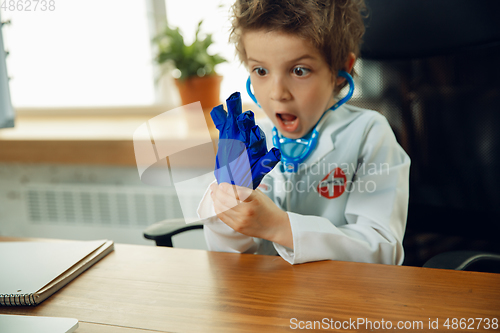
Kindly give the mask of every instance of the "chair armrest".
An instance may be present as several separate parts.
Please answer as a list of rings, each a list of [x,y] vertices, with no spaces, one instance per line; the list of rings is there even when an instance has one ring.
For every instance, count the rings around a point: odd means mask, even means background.
[[[172,242],[172,238],[173,236],[183,232],[195,229],[202,229],[204,224],[198,223],[194,223],[186,224],[184,219],[168,219],[156,223],[146,228],[143,234],[146,239],[154,240],[157,246],[173,247]]]
[[[474,270],[491,272],[496,273],[500,272],[500,255],[498,254],[476,251],[449,251],[437,255],[428,260],[422,267],[460,270],[468,270],[466,271]]]

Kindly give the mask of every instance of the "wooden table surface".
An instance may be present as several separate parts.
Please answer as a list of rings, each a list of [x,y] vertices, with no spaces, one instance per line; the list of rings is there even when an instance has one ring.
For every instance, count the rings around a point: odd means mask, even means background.
[[[81,323],[75,333],[94,332],[136,333],[141,332],[260,332],[302,331],[297,326],[306,327],[316,321],[321,322],[325,331],[334,331],[333,327],[343,323],[345,332],[368,331],[367,320],[380,327],[372,330],[383,332],[391,322],[393,332],[399,321],[408,328],[421,322],[424,328],[420,332],[462,331],[487,332],[499,331],[498,325],[494,327],[494,318],[500,319],[500,274],[449,271],[423,268],[327,261],[292,266],[279,257],[208,252],[206,251],[116,244],[114,251],[37,307],[0,307],[0,314],[18,314],[77,318]],[[452,318],[489,318],[490,329],[474,320],[474,329],[452,329]],[[429,330],[429,322],[438,319],[438,329]],[[450,330],[443,326],[449,317]],[[359,322],[359,326],[354,326],[348,322]]]

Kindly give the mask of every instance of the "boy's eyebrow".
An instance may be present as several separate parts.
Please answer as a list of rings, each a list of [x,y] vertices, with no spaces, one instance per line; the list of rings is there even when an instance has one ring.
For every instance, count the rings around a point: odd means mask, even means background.
[[[316,60],[316,57],[313,56],[309,54],[305,54],[307,55],[303,55],[297,58],[293,59],[287,62],[296,62],[300,60],[309,59]],[[260,62],[262,61],[260,61],[252,58],[248,58],[247,61]]]
[[[291,62],[296,62],[300,60],[308,59],[312,59],[314,60],[317,58],[309,54],[305,54],[307,55],[304,55],[290,61]]]

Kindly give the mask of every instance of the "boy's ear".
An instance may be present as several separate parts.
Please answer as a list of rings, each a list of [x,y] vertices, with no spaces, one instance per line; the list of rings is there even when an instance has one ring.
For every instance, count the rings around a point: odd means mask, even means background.
[[[345,63],[344,69],[342,69],[348,73],[350,73],[351,72],[354,66],[356,59],[356,57],[354,53],[352,52],[350,53],[349,53],[347,61]],[[337,85],[338,85],[342,84],[345,80],[346,79],[342,77],[338,77],[337,80]]]

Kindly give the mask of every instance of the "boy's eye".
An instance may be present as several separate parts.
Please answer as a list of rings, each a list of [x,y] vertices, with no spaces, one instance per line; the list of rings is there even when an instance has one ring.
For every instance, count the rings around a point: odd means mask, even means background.
[[[308,73],[309,75],[310,70],[306,68],[302,67],[296,67],[294,68],[293,69],[293,74],[299,77],[302,77],[307,75]]]
[[[267,69],[260,67],[256,68],[255,67],[254,72],[259,76],[263,76],[267,75],[268,72]]]

